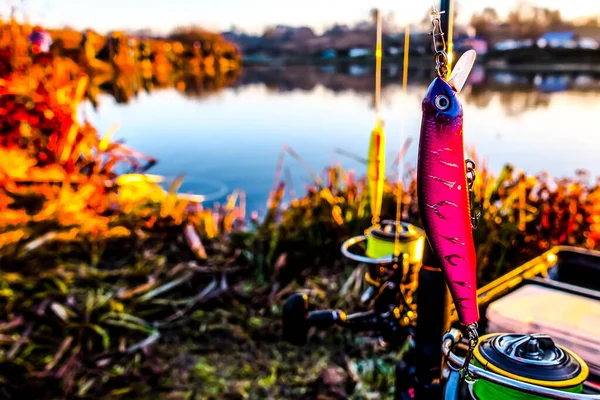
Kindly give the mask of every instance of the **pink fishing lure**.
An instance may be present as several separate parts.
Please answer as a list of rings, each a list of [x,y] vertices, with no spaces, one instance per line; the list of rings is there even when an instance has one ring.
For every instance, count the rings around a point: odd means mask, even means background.
[[[472,232],[466,162],[464,156],[463,127],[463,108],[457,97],[457,91],[443,79],[438,77],[432,82],[422,103],[423,112],[418,155],[418,194],[421,217],[429,243],[440,260],[461,324],[468,325],[478,321],[479,317],[476,293],[476,255]]]

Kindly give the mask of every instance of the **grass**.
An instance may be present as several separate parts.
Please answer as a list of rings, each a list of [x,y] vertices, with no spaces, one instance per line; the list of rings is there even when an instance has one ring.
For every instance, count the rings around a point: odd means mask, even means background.
[[[1,63],[9,67],[0,78],[0,181],[0,397],[21,398],[309,399],[389,397],[393,383],[393,367],[402,351],[381,349],[373,338],[340,332],[314,333],[308,346],[298,349],[281,341],[280,305],[291,292],[302,290],[320,307],[356,308],[362,283],[347,285],[356,265],[342,259],[339,249],[342,241],[368,228],[371,218],[365,180],[337,167],[331,167],[286,208],[280,203],[287,188],[279,170],[265,220],[247,219],[243,193],[235,192],[219,209],[204,209],[202,205],[176,195],[181,179],[175,180],[167,193],[151,180],[116,174],[117,165],[141,174],[149,158],[110,140],[110,133],[100,134],[88,123],[79,123],[74,114],[89,87],[89,76],[80,72],[61,74],[69,60],[56,56],[49,65],[15,45],[20,34],[15,29],[12,42],[3,46]],[[476,235],[480,283],[484,284],[552,246],[566,244],[597,248],[600,237],[600,187],[583,173],[572,179],[556,181],[547,176],[529,177],[508,166],[495,177],[471,149],[470,154],[479,164],[474,190],[482,215]],[[419,225],[414,169],[408,168],[401,194],[403,219]],[[396,185],[387,181],[384,192],[382,218],[395,218]]]

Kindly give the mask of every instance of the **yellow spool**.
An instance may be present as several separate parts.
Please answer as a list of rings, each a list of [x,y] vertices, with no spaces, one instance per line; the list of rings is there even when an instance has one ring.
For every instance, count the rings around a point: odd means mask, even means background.
[[[367,245],[366,256],[373,258],[378,258],[394,254],[396,236],[393,229],[395,225],[395,221],[383,221],[382,227],[378,225],[371,228],[367,231]],[[406,255],[410,264],[420,263],[422,262],[425,239],[425,233],[420,229],[413,225],[407,223],[401,222],[402,231],[398,234],[399,244],[399,252]]]

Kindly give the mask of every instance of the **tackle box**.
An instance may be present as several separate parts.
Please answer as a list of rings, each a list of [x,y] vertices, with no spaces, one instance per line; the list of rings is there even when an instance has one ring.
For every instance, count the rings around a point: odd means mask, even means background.
[[[481,288],[477,291],[480,311],[479,333],[503,332],[508,333],[547,333],[559,344],[572,350],[582,357],[590,366],[590,378],[593,382],[600,383],[600,252],[565,246],[559,246],[529,261],[512,271]],[[452,306],[450,323],[457,324],[456,313]]]
[[[600,375],[600,300],[565,292],[557,289],[532,283],[524,285],[507,295],[491,303],[486,312],[487,326],[486,331],[491,334],[500,332],[529,334],[542,333],[550,335],[557,344],[571,350],[581,357],[588,365],[592,373]]]

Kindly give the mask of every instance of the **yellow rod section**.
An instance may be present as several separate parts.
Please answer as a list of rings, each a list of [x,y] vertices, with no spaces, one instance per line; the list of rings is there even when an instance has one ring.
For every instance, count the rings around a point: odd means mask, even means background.
[[[370,140],[367,171],[369,196],[371,204],[372,216],[372,224],[377,225],[380,219],[384,181],[385,177],[385,136],[383,130],[383,125],[380,114],[381,80],[382,58],[382,17],[380,9],[376,9],[376,23],[377,33],[375,57],[376,55],[376,76],[375,99],[376,118],[375,127],[372,132]]]
[[[376,80],[375,103],[375,107],[378,121],[379,120],[380,104],[381,80],[382,49],[382,19],[381,10],[377,8],[376,13],[377,35],[376,54]]]
[[[405,33],[404,54],[403,73],[403,77],[402,90],[405,94],[407,90],[408,70],[409,56],[410,34],[410,25],[407,25],[405,29]]]

